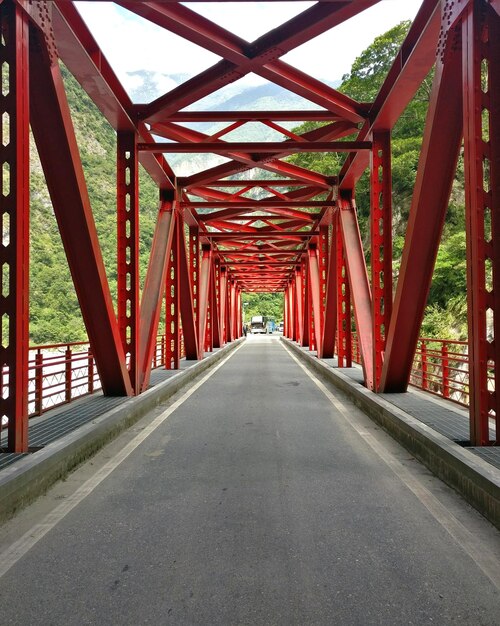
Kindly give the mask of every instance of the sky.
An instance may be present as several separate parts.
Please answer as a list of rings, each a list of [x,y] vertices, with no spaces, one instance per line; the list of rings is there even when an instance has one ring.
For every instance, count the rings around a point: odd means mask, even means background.
[[[78,8],[108,60],[126,88],[133,87],[134,77],[126,72],[146,69],[166,75],[179,74],[192,76],[217,62],[219,57],[156,26],[109,2],[77,2]],[[403,20],[413,19],[423,0],[381,0],[378,4],[332,30],[299,47],[281,58],[288,63],[317,78],[333,81],[341,79],[343,75],[349,72],[353,61],[375,38]],[[313,2],[275,2],[267,3],[195,2],[187,6],[248,41],[252,41],[313,4]],[[175,82],[165,76],[164,92],[175,86]],[[257,84],[263,80],[251,75],[246,82]]]

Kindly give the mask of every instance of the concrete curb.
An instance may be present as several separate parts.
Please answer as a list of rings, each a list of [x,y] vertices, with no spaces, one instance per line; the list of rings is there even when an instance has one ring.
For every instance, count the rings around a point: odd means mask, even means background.
[[[380,425],[438,477],[454,489],[500,530],[500,470],[443,436],[378,395],[373,393],[338,370],[331,367],[316,357],[306,353],[294,342],[282,337],[281,340],[322,379],[333,384],[346,394],[349,399],[369,417]]]
[[[46,491],[50,486],[96,452],[109,441],[136,422],[154,408],[171,397],[183,387],[213,366],[244,341],[240,339],[228,344],[218,351],[205,357],[202,361],[195,362],[188,368],[177,373],[169,379],[156,385],[140,395],[129,399],[119,406],[114,408],[36,452],[25,457],[0,472],[0,520],[11,516],[18,510]]]

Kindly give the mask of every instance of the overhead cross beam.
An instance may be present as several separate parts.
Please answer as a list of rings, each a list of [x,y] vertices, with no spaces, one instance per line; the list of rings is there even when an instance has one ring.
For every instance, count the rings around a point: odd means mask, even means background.
[[[363,106],[333,89],[279,60],[279,57],[377,3],[380,0],[354,0],[348,3],[318,3],[250,44],[184,6],[149,2],[138,3],[127,1],[118,2],[124,7],[168,30],[222,57],[221,61],[148,105],[138,108],[142,119],[152,122],[161,121],[216,90],[252,72],[301,96],[348,120],[356,122],[362,121],[366,111]]]

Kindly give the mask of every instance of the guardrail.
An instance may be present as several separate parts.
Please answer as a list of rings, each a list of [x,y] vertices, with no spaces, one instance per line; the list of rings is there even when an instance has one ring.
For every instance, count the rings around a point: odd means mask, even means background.
[[[418,343],[410,380],[411,384],[423,390],[450,400],[465,406],[469,406],[469,369],[468,346],[467,342],[435,339],[431,338],[421,338]],[[493,376],[489,377],[493,383]]]
[[[43,345],[30,348],[28,391],[28,408],[30,417],[40,415],[48,410],[70,402],[75,399],[93,393],[101,388],[96,366],[88,342],[74,342],[70,343]],[[420,338],[411,373],[410,384],[425,391],[465,406],[469,404],[469,366],[467,342],[435,339],[431,338]],[[162,335],[158,337],[152,360],[153,369],[163,366],[167,352],[166,337]],[[8,392],[9,378],[8,368],[5,368],[0,377],[0,392],[5,398]],[[357,337],[353,332],[352,339],[352,357],[354,362],[360,363],[360,355]],[[495,388],[492,372],[489,377],[491,388]],[[184,344],[181,340],[181,355],[184,355]]]
[[[413,363],[410,378],[410,385],[465,406],[469,406],[469,370],[468,347],[467,342],[432,338],[420,338],[418,344]],[[352,360],[359,364],[361,360],[357,336],[353,332],[352,339]],[[489,379],[492,390],[494,387],[494,379],[491,373]]]
[[[29,352],[28,393],[28,409],[29,417],[38,416],[49,410],[70,402],[80,397],[91,394],[100,389],[101,385],[94,359],[88,342],[70,342],[62,344],[52,344],[30,347]],[[153,369],[160,367],[165,363],[166,341],[165,335],[158,336],[152,360]],[[4,397],[8,396],[9,376],[8,368],[4,368],[0,376],[0,393]],[[181,339],[181,355],[184,355],[184,345]],[[6,419],[2,419],[2,426],[6,426]]]

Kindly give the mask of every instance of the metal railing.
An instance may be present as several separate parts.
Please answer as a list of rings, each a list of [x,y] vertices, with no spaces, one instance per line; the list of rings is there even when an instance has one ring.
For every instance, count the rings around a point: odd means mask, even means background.
[[[469,369],[468,346],[467,342],[432,338],[420,338],[418,344],[413,363],[410,378],[410,384],[415,387],[465,406],[469,406]],[[361,359],[357,335],[353,332],[352,339],[352,360],[359,364]],[[489,384],[493,388],[493,374],[489,375]]]
[[[410,380],[410,384],[423,390],[458,403],[465,406],[469,406],[469,369],[468,346],[467,342],[426,338],[420,338],[414,360]]]
[[[88,342],[74,342],[70,343],[43,345],[30,348],[28,387],[28,405],[30,417],[40,415],[48,410],[70,402],[75,399],[93,393],[101,388],[96,366]],[[469,405],[469,366],[467,342],[435,339],[431,338],[420,338],[414,360],[409,384],[425,391],[445,398],[465,406]],[[152,360],[153,369],[164,366],[167,350],[165,334],[158,336]],[[4,369],[0,377],[0,393],[7,398],[9,381],[8,367]],[[352,333],[352,357],[354,362],[361,362],[357,335]],[[494,389],[493,374],[489,374],[489,388]],[[184,345],[181,339],[181,355],[184,355]]]
[[[70,342],[61,344],[50,344],[30,347],[29,351],[28,394],[28,411],[29,417],[38,416],[51,409],[55,408],[101,389],[101,384],[94,359],[88,342]],[[158,336],[152,360],[153,369],[160,367],[165,364],[166,344],[166,339],[164,335]],[[9,373],[8,368],[4,368],[0,376],[0,392],[4,398],[8,396],[9,380]],[[181,338],[181,356],[184,356],[184,344]],[[3,420],[2,426],[6,426],[6,420]]]

